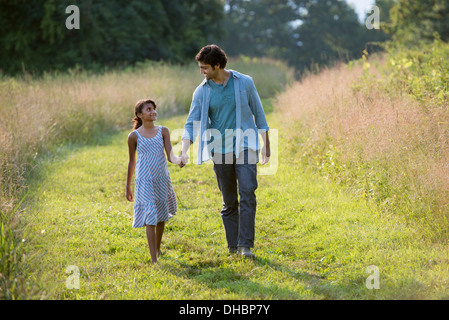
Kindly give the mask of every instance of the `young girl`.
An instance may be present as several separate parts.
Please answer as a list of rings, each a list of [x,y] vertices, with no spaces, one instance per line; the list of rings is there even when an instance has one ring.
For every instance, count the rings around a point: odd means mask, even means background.
[[[137,101],[135,107],[134,130],[128,135],[129,160],[126,187],[126,197],[128,201],[134,201],[134,217],[132,227],[137,228],[146,226],[146,232],[152,263],[157,263],[157,257],[162,254],[160,248],[161,241],[166,221],[176,214],[177,206],[175,194],[173,190],[164,152],[164,148],[169,162],[181,165],[181,159],[173,155],[169,130],[165,127],[154,125],[157,118],[156,105],[154,101],[149,99]],[[131,190],[131,182],[135,170],[135,202]],[[136,150],[138,156],[136,162]]]

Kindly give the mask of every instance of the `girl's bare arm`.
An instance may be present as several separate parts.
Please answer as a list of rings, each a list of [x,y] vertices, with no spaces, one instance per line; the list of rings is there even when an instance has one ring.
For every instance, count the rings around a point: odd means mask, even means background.
[[[174,155],[172,148],[170,137],[170,134],[168,128],[164,127],[162,127],[162,132],[164,143],[165,150],[167,157],[168,161],[172,163],[177,164],[179,165],[181,162],[181,158]]]
[[[133,175],[134,175],[136,164],[136,154],[137,140],[137,136],[135,132],[131,132],[128,136],[129,159],[127,176],[126,187],[126,197],[128,201],[133,201],[133,197],[131,189],[131,184]]]

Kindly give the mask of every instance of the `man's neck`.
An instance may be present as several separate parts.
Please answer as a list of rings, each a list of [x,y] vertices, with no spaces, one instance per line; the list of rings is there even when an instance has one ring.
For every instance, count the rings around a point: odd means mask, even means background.
[[[213,81],[217,84],[221,84],[224,86],[225,86],[229,79],[231,75],[231,72],[225,69],[219,69],[217,76],[211,79]]]

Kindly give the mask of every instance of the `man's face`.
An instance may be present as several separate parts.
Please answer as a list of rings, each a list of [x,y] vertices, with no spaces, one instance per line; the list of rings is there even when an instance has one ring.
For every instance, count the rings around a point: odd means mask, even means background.
[[[203,62],[198,62],[198,65],[200,69],[201,74],[203,74],[207,80],[214,79],[218,73],[218,65],[214,67],[213,67],[209,64],[207,64]]]

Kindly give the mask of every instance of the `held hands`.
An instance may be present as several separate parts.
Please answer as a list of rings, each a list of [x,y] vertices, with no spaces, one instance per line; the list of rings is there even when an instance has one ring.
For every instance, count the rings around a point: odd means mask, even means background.
[[[170,162],[177,165],[181,168],[183,168],[188,161],[188,156],[185,154],[184,154],[181,152],[179,157],[175,156],[173,152],[174,151],[171,151],[170,158]]]
[[[180,165],[182,164],[181,159],[181,157],[172,156],[171,159],[171,161],[173,164]]]
[[[182,152],[183,151],[181,151],[179,159],[180,159],[180,163],[177,165],[179,165],[181,169],[182,168],[188,163],[189,158],[187,154]]]
[[[182,168],[188,163],[189,159],[187,152],[188,151],[190,146],[193,142],[191,140],[187,139],[183,139],[182,142],[182,147],[180,153],[181,163],[179,164],[180,168]]]

